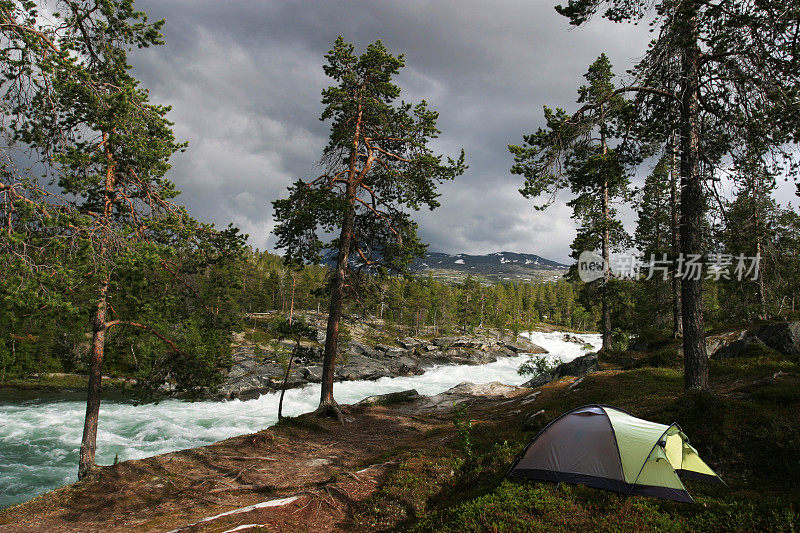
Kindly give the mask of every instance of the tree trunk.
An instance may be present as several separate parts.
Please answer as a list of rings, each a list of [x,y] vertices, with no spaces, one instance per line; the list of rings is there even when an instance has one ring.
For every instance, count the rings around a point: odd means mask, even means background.
[[[697,8],[690,6],[678,15],[683,18],[684,36],[682,66],[681,139],[681,226],[680,230],[681,250],[686,261],[692,255],[702,254],[702,224],[704,205],[699,161],[700,139],[699,80],[700,52],[697,44],[698,34]],[[708,390],[708,358],[705,345],[705,335],[703,313],[702,274],[695,279],[683,273],[681,287],[685,389]]]
[[[766,320],[768,315],[767,312],[767,306],[764,283],[763,276],[763,263],[761,255],[762,251],[762,237],[759,227],[759,233],[757,237],[757,244],[756,251],[758,259],[758,268],[756,273],[758,277],[757,282],[757,296],[759,304],[759,312],[760,310],[759,319],[762,320]]]
[[[351,204],[346,214],[339,241],[339,251],[336,270],[334,274],[326,333],[320,405],[318,409],[321,415],[325,415],[333,411],[336,416],[341,417],[333,397],[333,388],[336,356],[338,348],[339,325],[341,317],[351,239],[354,223],[355,207]],[[355,183],[348,184],[348,197],[355,198]]]
[[[672,160],[670,171],[670,207],[671,225],[670,229],[671,241],[671,245],[670,249],[673,261],[677,260],[680,249],[678,195],[678,174],[677,161],[678,145],[673,131],[671,140]],[[671,281],[673,316],[673,330],[672,335],[674,339],[682,338],[683,333],[681,307],[681,286],[680,279],[673,269]]]
[[[104,350],[106,325],[107,298],[109,283],[107,277],[99,283],[98,291],[99,297],[93,320],[93,336],[87,397],[87,403],[81,447],[80,448],[78,478],[82,480],[95,466],[96,442],[99,414],[101,390],[101,373]]]
[[[95,467],[96,441],[101,397],[101,374],[107,324],[107,316],[108,296],[110,281],[110,274],[104,273],[98,285],[96,310],[92,321],[93,331],[92,348],[89,377],[87,391],[87,404],[82,439],[79,456],[78,478],[82,479]],[[101,261],[106,260],[107,241],[108,237],[105,232],[109,231],[110,220],[113,209],[115,178],[115,163],[112,150],[109,145],[109,135],[104,132],[103,137],[106,160],[106,171],[104,187],[105,195],[103,217],[100,223],[100,246],[99,253]]]
[[[291,368],[294,356],[299,346],[299,342],[290,354],[288,363],[282,386],[280,395],[277,415],[279,421],[283,418],[282,413],[282,408],[285,392],[287,388],[288,379],[291,371]]]
[[[767,320],[767,307],[764,283],[763,278],[763,263],[761,259],[763,247],[762,245],[764,233],[761,222],[759,203],[762,194],[760,187],[761,180],[756,177],[752,198],[754,225],[756,232],[756,255],[758,259],[758,266],[756,274],[758,276],[756,289],[759,306],[759,320]]]
[[[341,412],[333,397],[333,390],[335,363],[338,347],[339,324],[341,316],[350,248],[354,229],[355,209],[358,173],[356,167],[361,129],[362,113],[361,103],[359,105],[354,132],[353,145],[350,155],[346,193],[347,211],[345,212],[340,236],[337,264],[333,280],[326,333],[320,403],[316,413],[322,416],[333,414],[337,419],[342,420]]]
[[[292,285],[291,300],[289,316],[289,324],[293,323],[294,300],[295,296],[296,274],[292,273]]]
[[[610,263],[609,201],[608,178],[604,175],[602,205],[603,215],[602,250],[604,265],[604,271],[602,293],[602,344],[601,351],[606,352],[610,351],[612,347],[610,309],[608,299],[609,299]],[[602,125],[601,128],[601,137],[602,153],[604,157],[608,154],[605,129]]]

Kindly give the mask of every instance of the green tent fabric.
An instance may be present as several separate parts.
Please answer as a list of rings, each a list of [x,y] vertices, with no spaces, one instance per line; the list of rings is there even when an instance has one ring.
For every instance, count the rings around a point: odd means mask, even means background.
[[[507,476],[545,481],[575,483],[622,493],[656,497],[691,503],[693,499],[686,490],[679,476],[711,482],[721,482],[720,478],[699,456],[678,424],[664,425],[637,418],[622,409],[604,405],[594,404],[583,406],[563,414],[539,432],[517,458]]]

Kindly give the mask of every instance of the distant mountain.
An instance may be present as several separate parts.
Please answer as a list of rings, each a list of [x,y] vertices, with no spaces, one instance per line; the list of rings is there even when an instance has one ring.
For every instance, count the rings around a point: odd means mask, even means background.
[[[426,275],[430,273],[437,279],[443,281],[460,281],[469,274],[483,282],[510,281],[531,281],[554,280],[564,275],[569,266],[536,255],[510,252],[500,252],[484,255],[459,254],[455,255],[435,252],[426,253],[425,257],[415,261],[412,266],[412,270],[418,275]]]

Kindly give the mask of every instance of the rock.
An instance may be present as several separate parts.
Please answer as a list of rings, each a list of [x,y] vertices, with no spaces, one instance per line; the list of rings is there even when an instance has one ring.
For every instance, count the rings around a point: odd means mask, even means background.
[[[383,377],[408,376],[422,374],[427,366],[452,364],[479,365],[494,362],[500,357],[512,357],[524,353],[546,353],[546,351],[522,338],[517,339],[497,333],[497,339],[484,336],[445,336],[429,341],[408,336],[398,340],[396,345],[378,344],[374,348],[355,340],[342,345],[341,357],[336,368],[334,380],[373,380]],[[254,354],[255,347],[251,344],[244,344],[235,348],[232,357],[234,362],[220,390],[220,394],[225,398],[244,397],[256,397],[261,393],[282,389],[284,368],[275,359],[270,346],[259,346],[259,357]],[[287,382],[287,388],[301,386],[310,382],[320,383],[322,376],[323,351],[319,346],[302,346],[294,358],[293,370]]]
[[[461,338],[456,340],[450,344],[451,347],[462,348],[476,348],[480,345],[479,341],[472,339]]]
[[[364,355],[369,351],[372,351],[372,349],[358,342],[354,341],[350,341],[348,345],[348,350],[353,353]]]
[[[762,345],[764,345],[764,343],[755,337],[746,336],[720,348],[713,352],[713,357],[720,359],[726,358],[741,357],[746,355],[749,347],[755,340]]]
[[[453,407],[460,404],[474,401],[476,396],[488,396],[513,397],[519,394],[523,389],[513,386],[506,385],[499,382],[494,382],[482,384],[476,384],[469,382],[462,382],[454,387],[434,396],[423,396],[419,404],[415,405],[415,410],[423,412],[445,412],[452,411]]]
[[[596,354],[587,354],[571,361],[560,365],[555,370],[560,376],[558,377],[569,375],[579,377],[585,376],[596,368],[598,363],[598,358]]]
[[[438,350],[434,350],[428,352],[424,354],[424,357],[429,364],[447,364],[450,360],[449,356],[443,352]]]
[[[306,367],[302,369],[302,374],[307,381],[313,383],[320,383],[322,379],[322,368],[315,366],[313,367]]]
[[[356,405],[385,405],[412,401],[421,397],[415,388],[410,390],[371,396],[367,397],[357,403]]]
[[[563,341],[568,342],[570,342],[582,345],[586,343],[585,342],[576,336],[568,333],[566,333],[563,337]]]
[[[399,346],[407,350],[413,350],[423,345],[423,341],[409,337],[404,338],[406,339],[398,340],[397,342]]]
[[[394,358],[395,357],[400,357],[408,354],[410,353],[406,350],[399,348],[392,347],[385,351],[385,356]]]
[[[442,395],[459,396],[497,396],[510,397],[515,395],[520,391],[519,387],[504,384],[500,382],[495,381],[490,383],[477,384],[470,382],[463,382],[440,394]]]
[[[424,371],[415,359],[407,356],[402,356],[393,361],[390,368],[393,375],[397,376],[398,375],[403,376],[418,375],[424,373]]]
[[[760,327],[755,334],[765,345],[776,350],[785,355],[797,357],[800,356],[800,321],[770,324]]]
[[[432,343],[436,346],[442,348],[449,348],[461,339],[457,337],[442,337],[438,338],[432,339]]]
[[[706,353],[710,356],[708,357],[716,356],[717,352],[728,347],[737,342],[744,339],[748,334],[747,330],[738,330],[736,331],[723,333],[706,337]]]
[[[557,379],[557,377],[551,372],[546,372],[533,377],[533,378],[522,384],[523,387],[534,388],[540,387]]]
[[[536,388],[565,376],[569,376],[582,377],[593,371],[598,366],[598,359],[596,354],[587,354],[571,361],[561,364],[553,370],[534,377],[530,380],[521,386],[532,388]]]
[[[478,365],[485,364],[497,361],[497,357],[489,353],[473,350],[465,350],[456,349],[447,351],[448,361],[453,364]]]
[[[794,322],[767,324],[754,331],[740,330],[707,337],[706,342],[707,353],[713,358],[726,358],[746,356],[757,353],[762,353],[770,349],[775,350],[787,356],[794,357],[800,356],[800,322]]]
[[[520,352],[515,351],[505,346],[498,346],[494,348],[494,353],[498,355],[508,357],[512,357],[517,356]]]
[[[544,354],[549,353],[547,350],[526,340],[520,339],[512,343],[504,342],[499,344],[508,350],[512,351],[516,354],[523,353]]]

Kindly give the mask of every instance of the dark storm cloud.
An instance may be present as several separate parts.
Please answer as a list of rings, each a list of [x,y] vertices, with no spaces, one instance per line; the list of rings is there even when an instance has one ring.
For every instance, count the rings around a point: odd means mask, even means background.
[[[271,247],[271,201],[281,196],[292,179],[313,176],[329,127],[320,121],[320,92],[328,83],[322,71],[323,56],[340,33],[360,50],[380,37],[393,53],[405,53],[406,66],[398,80],[404,99],[414,102],[424,98],[440,113],[438,149],[453,156],[463,146],[471,169],[456,181],[442,186],[441,209],[418,214],[422,236],[434,251],[481,253],[502,250],[535,253],[564,261],[575,229],[563,200],[544,212],[537,212],[517,192],[522,179],[507,172],[512,162],[505,145],[521,142],[521,135],[541,125],[542,105],[572,107],[585,69],[602,51],[608,54],[621,74],[643,50],[649,38],[645,28],[597,21],[585,28],[571,29],[547,1],[507,2],[241,2],[141,0],[136,4],[153,18],[166,18],[166,46],[138,52],[131,58],[136,74],[158,102],[173,105],[171,116],[178,138],[191,142],[187,153],[175,156],[172,177],[183,192],[182,200],[198,218],[224,225],[231,221],[250,234],[253,246]]]

